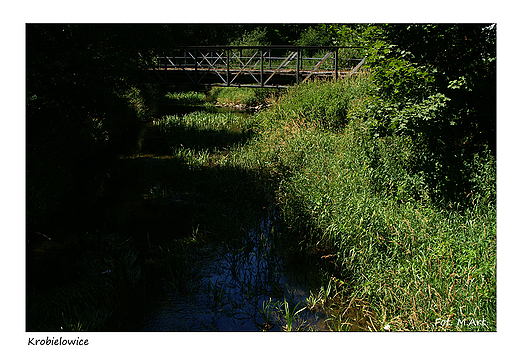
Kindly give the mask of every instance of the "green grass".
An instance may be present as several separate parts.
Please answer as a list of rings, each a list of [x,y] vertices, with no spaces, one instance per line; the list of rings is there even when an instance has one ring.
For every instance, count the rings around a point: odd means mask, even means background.
[[[353,111],[361,105],[372,88],[372,82],[363,77],[359,79],[351,77],[336,81],[332,80],[315,80],[291,87],[284,96],[273,104],[272,108],[262,113],[264,127],[280,129],[286,124],[301,123],[307,123],[322,129],[328,129],[333,130],[341,127],[349,121]]]
[[[158,264],[148,266],[162,273],[175,291],[190,292],[189,277],[197,274],[189,271],[197,256],[195,244],[201,241],[230,245],[241,241],[260,210],[270,201],[274,203],[285,231],[278,246],[303,251],[302,260],[317,263],[321,268],[323,287],[309,296],[305,310],[327,312],[329,329],[382,331],[387,324],[394,331],[496,331],[496,162],[485,150],[465,160],[470,184],[467,206],[451,207],[449,202],[437,202],[430,196],[436,192],[422,171],[417,169],[420,149],[411,138],[404,136],[373,137],[374,121],[358,118],[374,87],[368,75],[336,81],[313,81],[290,88],[287,93],[273,100],[271,107],[253,116],[203,112],[167,116],[155,122],[172,150],[168,159],[121,160],[150,174],[145,186],[147,202],[157,206],[149,211],[158,213],[158,207],[182,196],[185,203],[182,209],[171,209],[177,213],[176,223],[192,227],[161,248],[156,255]],[[108,236],[102,239],[104,254],[96,255],[88,237],[85,256],[79,259],[81,271],[86,274],[82,281],[47,292],[43,299],[28,298],[28,327],[33,330],[98,330],[139,290],[141,281],[140,267],[132,247],[120,237]],[[303,309],[281,302],[267,302],[261,309],[261,326],[277,319],[288,331],[300,329],[299,315]],[[222,302],[223,290],[216,282],[206,289],[215,303]],[[140,211],[138,218],[150,222],[166,222],[161,212],[149,218]],[[185,102],[203,102],[201,93],[185,94]],[[89,275],[111,269],[114,277]],[[471,324],[483,319],[487,325]],[[452,326],[442,326],[448,319]],[[226,95],[222,89],[216,95]]]
[[[154,122],[159,128],[169,142],[172,150],[172,155],[184,161],[189,165],[193,167],[200,166],[200,167],[209,166],[216,163],[225,163],[226,154],[222,153],[243,144],[252,136],[255,125],[255,121],[248,115],[240,115],[229,112],[225,113],[217,112],[213,113],[204,111],[198,111],[187,114],[168,116]]]
[[[183,106],[200,106],[206,105],[207,101],[206,96],[204,92],[188,91],[181,91],[177,92],[167,92],[164,97],[164,100],[167,104]]]
[[[207,91],[175,91],[167,92],[162,100],[162,104],[181,106],[208,106],[219,105],[232,107],[237,106],[244,108],[249,107],[253,107],[267,103],[272,99],[285,91],[281,90],[275,90],[267,88],[231,87],[212,87]]]
[[[274,181],[277,203],[287,228],[299,235],[308,252],[321,247],[328,255],[323,265],[329,277],[333,275],[341,284],[335,291],[334,327],[338,329],[348,327],[348,316],[342,315],[353,300],[368,305],[365,329],[380,330],[388,323],[394,331],[448,330],[453,331],[496,331],[496,169],[494,159],[484,152],[470,160],[473,185],[468,208],[448,208],[431,200],[432,186],[427,183],[422,172],[416,170],[417,150],[412,140],[403,136],[373,137],[371,130],[374,122],[357,119],[354,113],[368,97],[371,83],[362,78],[336,82],[314,82],[294,87],[267,111],[261,113],[263,130],[242,156],[242,161],[251,168],[257,168],[268,172]],[[453,326],[443,327],[438,323],[449,318]],[[471,320],[485,320],[486,325],[470,325]]]
[[[210,100],[220,105],[252,107],[267,102],[272,97],[281,93],[279,91],[266,88],[231,87],[212,87],[208,94]]]

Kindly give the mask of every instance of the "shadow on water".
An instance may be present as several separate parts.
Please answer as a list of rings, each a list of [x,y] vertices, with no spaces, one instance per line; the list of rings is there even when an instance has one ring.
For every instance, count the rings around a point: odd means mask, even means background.
[[[265,330],[280,331],[286,324],[283,318],[282,306],[285,301],[293,308],[303,308],[310,288],[291,279],[285,268],[280,253],[276,251],[274,226],[271,214],[264,219],[257,229],[251,229],[238,244],[222,244],[215,246],[203,246],[196,250],[196,258],[189,262],[192,267],[183,274],[189,276],[179,289],[179,282],[164,279],[161,295],[149,302],[144,314],[137,324],[139,331],[254,331]],[[294,327],[304,328],[316,323],[320,317],[306,312],[307,315],[300,315]],[[176,278],[174,273],[171,278]]]
[[[121,316],[110,321],[109,330],[120,331],[241,331],[310,329],[315,330],[325,329],[322,315],[304,310],[306,298],[312,286],[307,275],[290,271],[285,261],[286,245],[276,214],[267,197],[256,185],[254,176],[240,168],[217,165],[191,166],[180,156],[171,154],[172,149],[188,146],[195,149],[211,149],[216,153],[221,153],[235,144],[245,142],[250,136],[250,130],[224,131],[202,131],[177,125],[166,135],[153,125],[149,125],[144,135],[140,155],[121,159],[112,172],[109,188],[113,202],[106,205],[107,224],[132,236],[139,244],[146,283],[146,297]]]

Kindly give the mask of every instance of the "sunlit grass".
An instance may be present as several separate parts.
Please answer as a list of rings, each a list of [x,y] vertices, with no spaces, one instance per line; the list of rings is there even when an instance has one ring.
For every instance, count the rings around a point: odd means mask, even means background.
[[[212,87],[208,94],[211,100],[220,105],[236,106],[249,107],[268,102],[270,98],[279,94],[279,91],[266,88],[262,89],[263,88],[231,87]]]
[[[183,106],[195,106],[206,105],[207,101],[206,96],[204,92],[188,91],[181,91],[179,92],[167,92],[164,97],[165,97],[165,102],[168,104]]]
[[[265,300],[253,315],[257,315],[260,329],[269,330],[275,323],[287,331],[309,329],[302,320],[303,312],[325,312],[329,329],[340,331],[349,330],[383,331],[385,326],[394,331],[490,331],[496,330],[496,173],[494,160],[486,155],[475,156],[472,176],[475,187],[470,193],[470,206],[465,208],[445,207],[432,201],[432,191],[423,174],[416,170],[417,149],[412,140],[403,136],[376,138],[370,133],[373,122],[356,118],[355,110],[361,108],[371,85],[367,77],[332,82],[311,82],[292,88],[268,109],[254,116],[226,113],[198,112],[182,115],[171,115],[155,121],[170,146],[172,164],[161,164],[165,177],[160,186],[146,194],[152,202],[171,204],[182,187],[187,203],[194,204],[197,197],[204,200],[204,212],[200,206],[190,222],[197,225],[192,234],[185,234],[181,240],[170,243],[159,251],[162,263],[158,267],[174,292],[189,293],[192,289],[188,283],[201,274],[193,271],[198,241],[221,245],[224,253],[229,254],[229,266],[245,297],[250,299],[259,294],[252,284],[252,273],[240,263],[270,246],[299,248],[303,252],[315,254],[322,271],[322,286],[309,294],[305,306],[281,298]],[[92,318],[79,318],[70,300],[61,299],[67,295],[56,292],[50,306],[41,306],[41,313],[59,302],[67,317],[54,316],[52,325],[72,330],[88,330],[101,327],[115,305],[111,295],[101,298],[109,304],[92,313]],[[278,220],[285,230],[276,234],[286,242],[270,243],[261,239],[257,245],[243,240],[251,236],[246,230],[257,220],[266,200],[273,201],[279,213]],[[203,284],[214,306],[223,307],[227,301],[222,281]],[[140,279],[139,268],[131,254],[122,254],[117,263],[128,269],[123,278]],[[90,304],[89,291],[77,291],[71,299]],[[283,297],[283,289],[275,291],[277,278],[268,278],[265,284]],[[201,94],[186,95],[186,100],[201,101]],[[440,320],[453,322],[451,327],[439,325]],[[104,271],[99,262],[93,262],[97,272]],[[477,320],[483,320],[487,325],[470,325]],[[315,257],[304,256],[306,262]]]
[[[473,205],[464,209],[446,208],[432,202],[430,189],[422,174],[414,171],[415,147],[409,138],[397,136],[374,138],[370,133],[371,122],[362,121],[349,113],[361,100],[370,84],[349,80],[344,82],[302,85],[291,90],[269,109],[260,114],[263,129],[243,153],[241,161],[250,168],[266,171],[278,186],[274,189],[284,222],[293,232],[311,235],[305,237],[308,251],[318,244],[328,249],[327,271],[341,280],[343,284],[332,296],[326,285],[320,293],[308,297],[311,309],[335,295],[334,310],[329,322],[336,330],[353,329],[345,310],[352,301],[363,303],[370,322],[363,329],[381,330],[388,324],[396,331],[448,330],[496,331],[496,207],[494,203],[494,161],[488,157],[475,158]],[[486,325],[463,325],[471,320],[485,320]],[[443,327],[437,322],[448,319],[454,324],[450,327]]]

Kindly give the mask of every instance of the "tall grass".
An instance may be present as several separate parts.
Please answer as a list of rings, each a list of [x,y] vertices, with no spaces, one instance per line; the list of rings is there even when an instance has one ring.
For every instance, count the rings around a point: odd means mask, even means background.
[[[275,96],[280,93],[271,89],[265,88],[231,87],[212,87],[208,94],[210,100],[220,105],[236,106],[234,105],[249,107],[256,106],[269,100],[273,96]]]
[[[432,191],[422,172],[416,168],[417,148],[411,139],[403,136],[372,137],[371,128],[375,122],[357,119],[352,112],[360,108],[369,97],[371,83],[368,77],[334,82],[313,82],[294,87],[267,111],[261,113],[263,130],[250,146],[242,161],[251,167],[267,171],[276,182],[277,201],[286,226],[306,244],[308,251],[322,247],[326,252],[327,271],[342,284],[333,296],[343,299],[337,310],[345,312],[352,300],[370,304],[368,330],[382,330],[388,323],[393,330],[426,330],[481,331],[496,330],[496,173],[495,162],[489,154],[481,153],[469,161],[473,185],[470,206],[464,209],[447,208],[430,200]],[[344,327],[349,322],[336,322],[335,327]],[[341,318],[348,321],[348,316],[335,315]]]
[[[222,153],[244,143],[252,135],[255,124],[254,120],[248,115],[239,115],[231,112],[221,113],[213,113],[202,111],[196,111],[191,113],[182,115],[170,115],[154,122],[159,128],[167,140],[172,150],[173,155],[192,164],[204,165],[208,166],[217,159],[223,157]]]
[[[371,81],[366,79],[346,78],[338,81],[326,80],[316,80],[291,87],[288,91],[282,98],[275,102],[270,110],[263,112],[262,116],[265,126],[279,128],[284,124],[294,121],[303,121],[323,129],[335,129],[341,127],[349,120],[350,116],[349,112],[361,104],[372,86]]]
[[[207,102],[206,96],[204,92],[188,91],[181,91],[177,92],[167,92],[164,97],[164,102],[172,105],[183,106],[196,106],[205,105]]]

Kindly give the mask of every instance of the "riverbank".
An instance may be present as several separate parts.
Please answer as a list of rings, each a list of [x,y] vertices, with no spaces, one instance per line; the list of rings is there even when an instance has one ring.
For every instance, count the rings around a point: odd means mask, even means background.
[[[324,288],[311,297],[330,311],[329,326],[335,330],[411,331],[496,331],[496,166],[494,158],[485,146],[468,153],[461,170],[453,168],[443,178],[459,181],[462,173],[465,196],[457,200],[442,191],[442,185],[432,181],[424,168],[429,162],[423,160],[426,147],[417,139],[401,134],[381,134],[380,123],[366,113],[378,109],[370,76],[332,82],[312,82],[293,87],[269,109],[260,114],[261,128],[259,133],[246,149],[243,160],[249,168],[261,170],[275,180],[276,199],[284,224],[304,252],[321,254]],[[441,325],[442,322],[469,322],[468,319],[487,325]]]
[[[35,272],[42,264],[41,257],[28,269],[30,278],[39,277],[40,281],[30,281],[28,289],[27,331],[239,331],[317,329],[304,322],[317,321],[315,313],[307,313],[304,321],[301,310],[306,296],[308,281],[303,280],[303,287],[297,277],[311,277],[309,269],[291,269],[281,254],[289,254],[282,245],[283,235],[278,232],[277,211],[271,207],[272,199],[258,182],[258,175],[237,165],[233,151],[245,145],[255,133],[258,124],[255,116],[249,113],[218,109],[206,101],[206,95],[198,92],[169,92],[160,100],[159,108],[141,136],[140,146],[134,154],[124,156],[111,165],[104,186],[104,195],[90,221],[91,232],[68,239],[45,272]],[[61,279],[51,283],[42,277]]]
[[[231,92],[166,92],[149,128],[155,131],[143,140],[140,151],[120,159],[111,169],[101,214],[96,233],[73,238],[66,245],[70,262],[53,261],[53,271],[70,263],[70,267],[55,274],[64,280],[45,289],[46,296],[29,298],[28,327],[33,330],[240,330],[496,331],[496,170],[494,158],[483,148],[465,158],[466,198],[461,201],[449,200],[419,167],[423,151],[417,141],[405,135],[379,135],[377,121],[367,116],[367,111],[374,111],[373,87],[369,76],[336,81],[309,82],[289,89],[278,96],[264,96],[269,107],[252,116],[214,109],[214,102]],[[179,114],[168,110],[188,105],[201,108]],[[255,101],[244,97],[228,101],[235,105]]]

